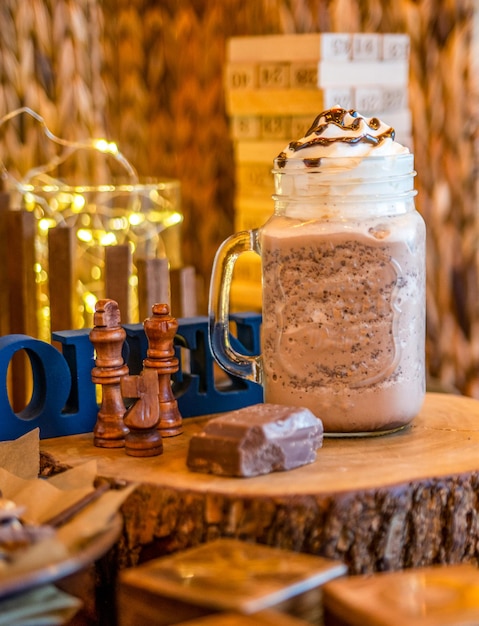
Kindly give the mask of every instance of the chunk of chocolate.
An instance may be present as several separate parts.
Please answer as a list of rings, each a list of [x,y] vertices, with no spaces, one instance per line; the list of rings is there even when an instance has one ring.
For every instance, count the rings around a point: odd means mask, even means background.
[[[211,419],[201,433],[194,435],[190,441],[187,458],[187,466],[194,471],[230,476],[249,477],[277,471],[288,470],[315,461],[317,449],[321,447],[323,438],[323,424],[309,409],[265,403],[251,406],[223,414],[219,417]]]

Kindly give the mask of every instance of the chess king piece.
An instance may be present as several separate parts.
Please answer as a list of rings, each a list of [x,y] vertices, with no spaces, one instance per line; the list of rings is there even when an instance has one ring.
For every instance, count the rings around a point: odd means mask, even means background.
[[[142,362],[145,369],[154,369],[158,374],[160,420],[158,426],[160,433],[165,437],[172,437],[182,433],[182,419],[171,385],[171,375],[177,372],[179,368],[179,362],[176,356],[173,342],[178,328],[178,321],[170,315],[169,305],[165,304],[154,304],[152,308],[153,315],[144,321],[144,327],[148,340],[147,358]]]
[[[94,317],[94,327],[90,332],[89,338],[95,349],[95,366],[92,370],[92,382],[101,386],[101,403],[93,433],[95,447],[117,448],[125,446],[125,437],[128,432],[123,420],[126,409],[122,398],[120,384],[121,378],[129,373],[128,367],[124,362],[122,355],[122,347],[126,337],[126,332],[120,325],[120,311],[116,301],[109,299],[103,299],[96,302]]]
[[[162,436],[157,427],[160,419],[159,392],[159,385],[157,372],[153,369],[145,369],[138,375],[131,375],[123,376],[121,380],[121,390],[123,398],[133,398],[137,400],[126,411],[124,422],[129,431],[125,438],[125,451],[128,455],[138,457],[148,457],[162,454],[163,450]]]

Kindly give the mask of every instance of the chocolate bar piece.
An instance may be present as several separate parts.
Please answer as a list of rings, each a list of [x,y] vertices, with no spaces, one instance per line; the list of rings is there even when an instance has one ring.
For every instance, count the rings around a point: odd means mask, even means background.
[[[229,412],[210,420],[202,432],[192,437],[189,444],[187,466],[194,471],[230,476],[249,477],[281,470],[288,470],[315,461],[317,449],[321,447],[323,438],[323,424],[309,409],[264,403]]]

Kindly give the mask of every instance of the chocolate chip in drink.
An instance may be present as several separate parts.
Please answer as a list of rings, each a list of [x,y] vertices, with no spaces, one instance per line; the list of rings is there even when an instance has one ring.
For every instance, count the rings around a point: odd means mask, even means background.
[[[264,403],[251,406],[226,413],[210,420],[202,432],[192,437],[189,444],[187,464],[190,469],[195,471],[228,476],[249,477],[279,471],[289,470],[315,461],[317,450],[322,446],[323,434],[323,423],[309,409],[282,405]]]

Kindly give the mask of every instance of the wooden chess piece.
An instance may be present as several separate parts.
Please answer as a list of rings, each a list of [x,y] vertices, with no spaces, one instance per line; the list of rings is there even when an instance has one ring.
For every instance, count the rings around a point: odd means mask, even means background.
[[[120,312],[117,302],[109,298],[96,302],[94,317],[94,327],[90,332],[89,337],[96,351],[95,366],[92,370],[92,382],[101,385],[101,404],[94,429],[94,445],[98,447],[113,448],[123,447],[128,429],[125,425],[123,419],[126,409],[122,398],[120,384],[121,378],[129,373],[128,367],[124,362],[122,355],[122,347],[126,337],[126,332],[120,325]]]
[[[128,375],[121,378],[121,389],[123,398],[138,398],[126,412],[124,422],[129,431],[125,438],[125,451],[128,455],[138,457],[148,457],[162,454],[163,450],[162,436],[157,427],[160,419],[158,375],[154,369],[145,369],[137,376]]]
[[[176,436],[182,433],[182,419],[171,385],[171,375],[177,372],[179,368],[179,362],[176,356],[173,341],[178,328],[178,321],[170,315],[169,305],[165,304],[154,304],[152,308],[153,315],[144,321],[144,326],[149,344],[147,351],[147,357],[143,362],[144,368],[154,369],[158,373],[160,418],[158,428],[164,437]]]

